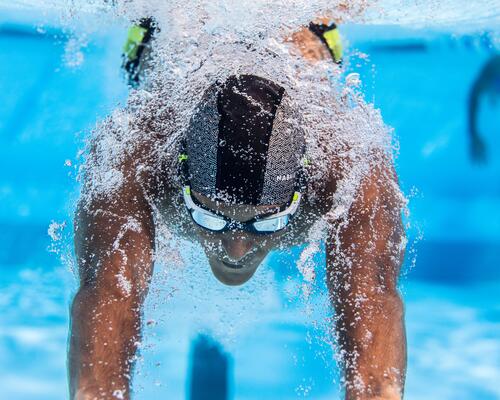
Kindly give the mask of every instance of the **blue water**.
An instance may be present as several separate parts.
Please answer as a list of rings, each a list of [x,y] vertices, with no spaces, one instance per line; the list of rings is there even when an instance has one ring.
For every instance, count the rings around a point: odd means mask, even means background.
[[[349,68],[362,74],[366,96],[380,108],[386,122],[394,128],[401,147],[397,167],[405,193],[411,193],[411,235],[413,240],[401,286],[405,298],[409,348],[407,390],[407,399],[500,399],[500,192],[500,138],[498,109],[486,102],[481,113],[481,127],[490,145],[490,163],[480,168],[468,162],[465,105],[470,84],[491,53],[482,46],[470,46],[470,40],[439,33],[425,39],[377,40],[377,34],[358,32],[351,45],[370,55],[370,61],[355,61]],[[66,399],[65,358],[69,301],[77,284],[67,262],[60,261],[70,240],[71,209],[76,196],[75,163],[83,138],[98,118],[104,116],[126,97],[126,89],[119,73],[120,49],[124,32],[118,28],[93,39],[83,50],[85,61],[79,68],[67,68],[62,61],[66,37],[56,30],[41,35],[29,26],[2,24],[0,28],[0,235],[0,399]],[[307,396],[313,399],[339,398],[330,348],[320,340],[309,322],[307,308],[296,296],[302,282],[292,263],[274,255],[258,272],[252,290],[259,300],[242,306],[241,317],[249,321],[236,326],[222,352],[227,362],[229,398],[239,399],[288,399]],[[145,329],[147,340],[138,369],[136,398],[184,398],[188,395],[196,331],[183,322],[183,311],[193,312],[193,300],[181,295],[169,302],[161,301],[163,271],[159,270],[146,313],[146,320],[156,321]],[[221,289],[220,298],[203,299],[203,303],[220,302],[219,308],[204,304],[204,314],[222,319],[223,299],[232,289]],[[52,243],[46,231],[52,221],[68,223],[61,245]],[[199,271],[201,278],[211,279],[208,271]],[[416,266],[411,265],[416,254]]]

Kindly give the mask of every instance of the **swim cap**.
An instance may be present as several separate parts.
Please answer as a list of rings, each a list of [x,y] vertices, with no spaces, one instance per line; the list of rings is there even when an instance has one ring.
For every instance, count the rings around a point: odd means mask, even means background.
[[[204,94],[190,121],[186,136],[187,167],[189,181],[192,189],[208,197],[233,204],[264,205],[283,204],[289,202],[297,185],[304,149],[304,135],[293,116],[294,110],[284,88],[266,79],[252,75],[230,76],[223,84],[214,84]]]

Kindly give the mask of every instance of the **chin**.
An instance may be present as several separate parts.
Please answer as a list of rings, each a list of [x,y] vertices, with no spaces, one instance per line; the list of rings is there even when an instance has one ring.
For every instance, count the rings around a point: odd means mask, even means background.
[[[239,264],[231,263],[217,259],[211,258],[209,261],[210,266],[215,277],[222,283],[229,286],[237,286],[242,285],[252,278],[260,263],[251,263]]]

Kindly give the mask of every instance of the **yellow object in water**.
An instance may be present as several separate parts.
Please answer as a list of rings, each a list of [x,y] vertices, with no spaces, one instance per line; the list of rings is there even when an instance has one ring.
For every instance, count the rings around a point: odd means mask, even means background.
[[[338,28],[335,28],[324,33],[323,36],[331,52],[335,62],[339,64],[342,60],[343,54],[343,49],[341,37]]]
[[[124,46],[123,51],[124,55],[130,60],[136,59],[139,46],[143,40],[148,29],[142,27],[138,25],[133,25],[135,26],[130,27],[128,31],[127,40]]]

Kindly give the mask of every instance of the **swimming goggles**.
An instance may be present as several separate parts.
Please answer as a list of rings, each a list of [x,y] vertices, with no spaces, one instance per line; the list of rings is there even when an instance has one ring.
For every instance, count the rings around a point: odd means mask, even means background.
[[[293,217],[296,213],[299,207],[301,195],[298,191],[294,193],[291,203],[282,211],[275,214],[253,218],[252,220],[244,222],[235,221],[229,218],[202,208],[195,203],[191,196],[191,191],[190,186],[183,186],[183,192],[184,202],[194,222],[201,227],[214,232],[222,232],[230,230],[242,230],[254,233],[267,234],[277,232],[288,226]]]

